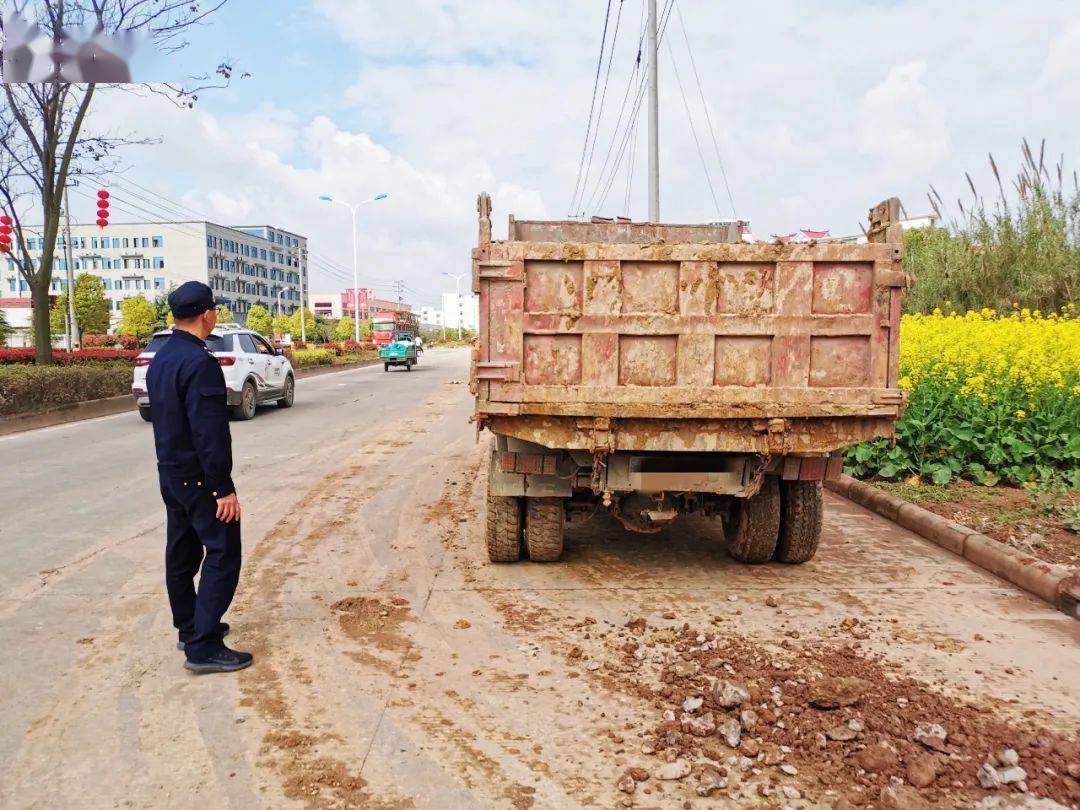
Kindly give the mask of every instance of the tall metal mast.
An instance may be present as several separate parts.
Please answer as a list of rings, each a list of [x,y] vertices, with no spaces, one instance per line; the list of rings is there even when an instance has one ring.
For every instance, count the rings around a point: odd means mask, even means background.
[[[648,13],[647,34],[649,54],[649,116],[648,120],[649,160],[649,221],[655,223],[660,222],[659,187],[658,113],[658,52],[657,29],[657,0],[648,0]]]

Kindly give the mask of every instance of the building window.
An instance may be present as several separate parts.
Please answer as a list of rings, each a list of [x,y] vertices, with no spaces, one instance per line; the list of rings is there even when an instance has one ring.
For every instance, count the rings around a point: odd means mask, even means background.
[[[164,257],[154,257],[153,262],[153,268],[160,269],[165,267]]]
[[[121,240],[118,238],[113,238],[112,241],[112,248],[116,249],[121,247]]]
[[[163,236],[153,236],[151,240],[152,247],[159,248],[163,247]]]

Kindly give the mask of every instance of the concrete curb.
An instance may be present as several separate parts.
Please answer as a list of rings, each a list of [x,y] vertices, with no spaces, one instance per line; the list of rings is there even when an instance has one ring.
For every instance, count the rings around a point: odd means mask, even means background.
[[[76,422],[135,410],[134,400],[129,393],[120,396],[74,403],[43,411],[0,418],[0,437],[26,431]],[[312,367],[295,371],[296,380],[333,373],[347,371],[379,363],[378,358],[354,363]]]
[[[0,436],[8,435],[16,433],[111,415],[135,409],[134,401],[130,393],[119,396],[68,404],[49,410],[0,418]]]
[[[843,474],[838,480],[825,482],[828,489],[898,524],[1044,600],[1074,618],[1080,618],[1080,569],[1074,570],[1024,554],[1009,546],[849,476]]]

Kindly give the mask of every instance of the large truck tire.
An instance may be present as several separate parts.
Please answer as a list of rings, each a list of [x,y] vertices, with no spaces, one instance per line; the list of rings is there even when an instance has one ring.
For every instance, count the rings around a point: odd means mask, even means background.
[[[737,500],[727,530],[728,554],[738,562],[758,564],[770,561],[776,550],[780,526],[781,504],[779,481],[775,476],[766,476],[759,492],[751,497]]]
[[[530,560],[537,562],[551,562],[559,559],[563,552],[565,529],[565,510],[562,498],[526,498],[525,544]]]
[[[822,525],[823,508],[822,485],[816,481],[783,481],[781,485],[781,516],[778,542],[775,553],[775,559],[781,562],[792,564],[804,563],[814,557],[818,547]]]
[[[522,538],[522,518],[521,499],[513,496],[499,496],[488,493],[487,500],[485,534],[489,560],[496,563],[515,562],[521,558]]]

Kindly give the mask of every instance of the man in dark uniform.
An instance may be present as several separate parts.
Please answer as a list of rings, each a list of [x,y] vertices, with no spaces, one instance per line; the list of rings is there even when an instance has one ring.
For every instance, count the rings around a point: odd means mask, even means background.
[[[231,477],[232,459],[226,388],[223,372],[204,342],[218,322],[212,290],[202,283],[190,280],[167,296],[175,321],[174,332],[152,359],[147,378],[161,490],[167,513],[166,582],[173,619],[186,660],[185,667],[197,673],[237,671],[252,664],[252,654],[231,650],[222,642],[229,626],[220,621],[235,594],[241,566],[240,506]],[[202,567],[198,593],[193,582]]]

